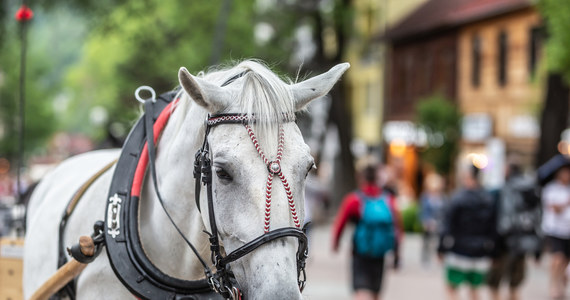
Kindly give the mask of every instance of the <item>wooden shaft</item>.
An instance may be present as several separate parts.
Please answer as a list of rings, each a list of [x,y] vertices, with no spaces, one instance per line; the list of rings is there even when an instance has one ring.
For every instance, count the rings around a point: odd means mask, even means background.
[[[29,300],[47,300],[83,271],[87,265],[79,262],[73,258],[60,268],[33,294]],[[94,252],[94,244],[92,238],[87,236],[80,236],[80,249],[83,254],[87,256],[93,256]]]
[[[41,286],[32,296],[29,300],[47,300],[54,294],[64,287],[65,285],[82,272],[87,265],[80,263],[74,259],[72,259],[64,265]]]

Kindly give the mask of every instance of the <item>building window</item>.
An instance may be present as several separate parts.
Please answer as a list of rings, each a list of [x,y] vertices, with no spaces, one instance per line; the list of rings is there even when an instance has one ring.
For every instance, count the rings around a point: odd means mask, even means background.
[[[535,73],[539,56],[540,54],[539,52],[541,44],[541,27],[534,27],[529,30],[529,41],[528,46],[529,44],[528,52],[529,62],[528,60],[529,66],[529,73],[532,78]]]
[[[508,34],[504,31],[500,31],[498,38],[498,81],[501,86],[506,85],[507,81],[507,71],[508,49]]]
[[[411,50],[406,53],[405,60],[405,94],[404,101],[411,102],[415,92],[414,87],[414,77],[416,70],[413,68],[415,67],[414,56],[415,53]]]
[[[473,87],[477,87],[480,85],[481,61],[481,39],[477,34],[472,37],[471,49],[472,67],[471,79]]]
[[[424,68],[423,73],[424,88],[423,92],[427,93],[426,94],[430,93],[433,80],[434,72],[433,67],[434,61],[433,63],[434,57],[432,49],[428,49],[425,53]]]

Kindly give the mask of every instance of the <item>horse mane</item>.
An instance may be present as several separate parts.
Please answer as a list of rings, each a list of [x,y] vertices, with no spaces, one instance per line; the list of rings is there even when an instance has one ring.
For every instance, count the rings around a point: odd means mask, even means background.
[[[210,68],[206,71],[199,72],[197,76],[202,78],[211,83],[221,86],[233,77],[238,76],[235,80],[223,87],[233,94],[234,102],[223,110],[215,113],[242,113],[247,115],[252,121],[255,117],[255,123],[251,123],[260,141],[270,154],[277,146],[277,138],[262,138],[277,136],[277,126],[282,123],[293,121],[295,117],[295,106],[292,92],[290,88],[291,80],[287,78],[282,79],[261,62],[256,60],[246,60],[228,67],[220,66]],[[178,96],[182,99],[177,107],[186,115],[190,109],[191,105],[196,105],[182,88]],[[180,120],[185,119],[185,115]]]

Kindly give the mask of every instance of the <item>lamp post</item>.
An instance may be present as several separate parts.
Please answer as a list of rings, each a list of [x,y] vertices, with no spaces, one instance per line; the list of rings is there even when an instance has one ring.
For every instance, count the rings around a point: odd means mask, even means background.
[[[27,27],[28,23],[33,17],[33,11],[26,5],[25,0],[23,0],[21,6],[15,14],[15,18],[20,24],[21,53],[20,60],[20,73],[19,86],[18,125],[17,123],[19,137],[18,140],[18,162],[16,167],[17,169],[17,189],[18,203],[22,203],[21,171],[23,167],[24,155],[25,120],[25,69],[27,41]]]

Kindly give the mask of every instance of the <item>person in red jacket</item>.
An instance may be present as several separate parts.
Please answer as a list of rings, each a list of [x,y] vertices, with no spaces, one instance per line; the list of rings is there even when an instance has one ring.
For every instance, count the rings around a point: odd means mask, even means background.
[[[362,218],[364,207],[364,203],[363,198],[372,199],[378,199],[381,201],[386,201],[392,217],[393,227],[394,233],[390,236],[395,237],[394,254],[395,262],[397,262],[399,255],[398,251],[400,242],[402,235],[402,223],[400,214],[397,208],[395,195],[383,190],[377,184],[378,164],[373,161],[368,161],[359,168],[357,176],[360,186],[358,190],[345,196],[336,217],[333,227],[333,251],[338,251],[339,241],[345,227],[348,222],[354,222],[358,225]],[[358,300],[379,300],[384,268],[384,254],[379,257],[359,254],[356,250],[356,242],[353,238],[352,261],[352,277],[353,299]]]

